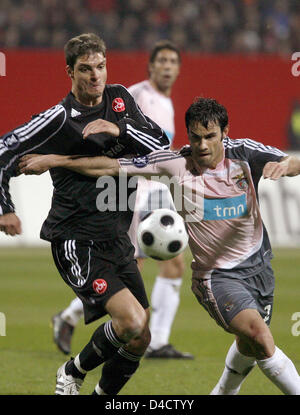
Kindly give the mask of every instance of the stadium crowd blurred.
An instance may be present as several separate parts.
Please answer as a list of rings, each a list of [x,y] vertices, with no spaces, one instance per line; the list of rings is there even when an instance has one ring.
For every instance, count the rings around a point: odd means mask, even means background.
[[[174,41],[182,51],[210,53],[253,53],[257,52],[287,54],[300,49],[300,0],[143,0],[38,0],[1,0],[0,9],[0,48],[61,48],[69,38],[83,32],[96,32],[104,38],[109,49],[127,50],[142,50],[149,49],[157,39],[168,38]]]

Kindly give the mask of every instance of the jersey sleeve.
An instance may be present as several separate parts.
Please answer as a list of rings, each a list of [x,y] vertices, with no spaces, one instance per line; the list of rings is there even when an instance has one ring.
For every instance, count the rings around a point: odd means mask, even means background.
[[[273,161],[279,162],[282,158],[287,156],[287,154],[276,148],[268,145],[265,145],[256,141],[249,139],[244,139],[244,150],[245,154],[250,166],[253,176],[261,177],[263,169],[266,163]]]
[[[23,156],[24,154],[37,152],[45,144],[60,131],[64,124],[66,119],[66,113],[65,108],[61,105],[57,105],[35,116],[28,122],[18,127],[12,131],[4,135],[0,140],[0,215],[12,212],[14,212],[14,207],[9,192],[9,183],[10,177],[16,175],[16,169],[19,157]]]
[[[122,158],[118,160],[121,170],[132,176],[136,175],[145,177],[146,179],[150,179],[156,176],[179,177],[182,175],[183,163],[185,163],[183,157],[177,153],[169,151],[156,151],[141,157],[137,157],[130,159]]]
[[[122,86],[123,99],[125,100],[127,113],[126,116],[117,122],[120,129],[120,135],[118,139],[121,143],[125,143],[128,148],[130,149],[132,154],[144,155],[157,150],[168,150],[170,147],[170,143],[168,138],[164,131],[152,120],[143,113],[140,108],[126,88]]]

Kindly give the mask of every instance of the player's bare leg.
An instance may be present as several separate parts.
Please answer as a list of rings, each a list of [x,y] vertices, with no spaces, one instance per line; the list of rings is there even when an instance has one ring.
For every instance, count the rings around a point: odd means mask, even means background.
[[[101,378],[95,389],[95,394],[117,394],[137,369],[141,358],[150,341],[150,332],[148,327],[149,311],[144,309],[129,290],[126,288],[113,295],[108,301],[105,308],[112,319],[98,327],[95,331],[90,341],[80,353],[72,360],[67,365],[65,369],[66,375],[70,375],[76,379],[83,379],[88,371],[92,370],[101,364],[105,362]]]
[[[237,314],[230,323],[229,328],[237,337],[236,343],[231,346],[226,358],[226,366],[221,378],[211,394],[237,394],[244,379],[256,362],[262,371],[284,394],[300,395],[300,379],[296,369],[292,362],[279,348],[275,346],[273,337],[270,330],[256,309],[246,309]]]
[[[77,297],[69,304],[67,308],[53,316],[51,320],[53,331],[53,339],[59,350],[66,354],[71,354],[71,343],[75,328],[80,320],[84,314],[82,301]],[[141,273],[144,265],[145,258],[137,258],[137,265]]]
[[[152,308],[150,325],[151,337],[151,342],[145,356],[147,358],[166,358],[191,359],[194,357],[189,353],[177,351],[173,346],[169,344],[169,340],[171,329],[180,301],[180,288],[182,284],[182,276],[184,272],[184,254],[182,253],[172,259],[157,262],[159,269],[159,274],[156,278],[155,283],[152,290],[151,301]]]
[[[148,326],[149,316],[149,311],[144,309],[130,291],[126,287],[124,289],[118,292],[109,299],[105,307],[112,319],[112,325],[118,337],[125,343],[127,343],[131,340],[140,336]]]
[[[138,258],[136,259],[138,268],[140,272],[141,273],[143,269],[145,260],[145,258]]]

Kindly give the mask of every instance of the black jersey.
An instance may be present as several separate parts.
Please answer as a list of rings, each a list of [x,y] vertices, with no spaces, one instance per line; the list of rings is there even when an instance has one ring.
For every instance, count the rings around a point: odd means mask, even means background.
[[[98,105],[91,107],[85,106],[79,103],[71,92],[57,105],[33,117],[31,121],[19,127],[2,137],[0,144],[0,215],[15,211],[9,192],[9,178],[14,175],[19,158],[23,155],[28,153],[95,156],[104,155],[115,158],[132,154],[141,156],[155,150],[169,148],[169,140],[161,128],[154,122],[144,115],[126,88],[121,85],[106,85],[104,92],[102,102]],[[114,178],[116,192],[115,209],[102,211],[97,208],[96,203],[99,193],[104,190],[96,186],[97,179],[87,177],[63,168],[56,168],[50,170],[54,188],[51,210],[42,227],[41,238],[47,240],[67,239],[90,240],[106,240],[114,238],[128,230],[132,217],[132,211],[120,206],[118,195],[119,184],[122,179]],[[83,128],[90,122],[100,118],[117,124],[120,130],[120,137],[113,137],[107,134],[93,134],[83,141],[82,132]],[[127,190],[128,198],[136,189],[132,185]],[[127,185],[123,178],[122,187]]]

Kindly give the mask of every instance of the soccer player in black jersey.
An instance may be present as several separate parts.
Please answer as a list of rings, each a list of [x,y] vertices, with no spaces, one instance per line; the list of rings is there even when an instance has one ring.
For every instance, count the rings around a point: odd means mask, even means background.
[[[128,89],[144,113],[162,127],[168,136],[171,144],[174,137],[174,111],[171,97],[172,87],[177,78],[180,68],[180,53],[175,44],[167,40],[161,40],[154,45],[149,58],[149,79],[130,86]],[[146,358],[162,359],[166,358],[185,359],[192,359],[194,355],[177,350],[169,341],[171,330],[180,302],[180,290],[184,268],[184,257],[183,253],[167,261],[157,261],[158,272],[151,292],[151,318],[150,322],[151,342],[145,354]],[[141,273],[145,259],[145,255],[139,247],[137,239],[137,232],[140,221],[149,207],[169,207],[173,204],[170,194],[165,186],[157,189],[158,183],[154,183],[141,181],[138,185],[135,210],[129,232],[129,237],[135,248],[135,256]],[[76,326],[83,314],[83,305],[79,298],[74,298],[69,306],[52,317],[53,329],[53,339],[59,349],[66,354],[71,354],[71,340]]]
[[[101,191],[96,185],[96,180],[62,168],[50,170],[54,188],[51,210],[42,227],[41,238],[51,242],[54,261],[63,279],[83,302],[86,325],[108,313],[112,319],[99,326],[86,346],[74,359],[65,363],[57,372],[56,394],[77,394],[87,372],[104,363],[101,380],[95,389],[94,394],[117,394],[136,370],[150,340],[149,323],[149,306],[143,283],[133,256],[134,250],[127,233],[132,217],[132,210],[124,208],[118,194],[114,195],[116,209],[102,211],[97,208],[96,201]],[[72,83],[72,90],[59,104],[36,116],[32,120],[3,136],[0,145],[0,230],[9,235],[15,235],[21,233],[21,224],[14,212],[14,207],[9,194],[9,178],[17,173],[16,168],[19,158],[28,153],[50,154],[77,154],[90,156],[105,155],[114,158],[131,154],[142,156],[154,150],[169,148],[169,140],[160,127],[143,114],[126,88],[120,85],[106,85],[106,49],[103,40],[94,34],[83,34],[68,41],[65,47],[67,71]],[[128,199],[136,188],[127,188]],[[120,179],[115,178],[117,189]]]

